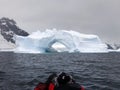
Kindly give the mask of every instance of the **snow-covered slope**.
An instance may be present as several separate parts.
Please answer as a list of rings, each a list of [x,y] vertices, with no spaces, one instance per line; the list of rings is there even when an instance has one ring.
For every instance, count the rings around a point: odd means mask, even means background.
[[[107,45],[103,43],[102,42],[98,36],[96,35],[90,35],[82,34],[74,31],[58,30],[60,31],[56,30],[46,30],[45,32],[41,32],[39,31],[35,32],[30,35],[26,37],[18,36],[16,38],[16,42],[17,46],[16,50],[17,52],[38,53],[44,53],[50,50],[55,50],[59,52],[60,51],[61,52],[66,51],[71,52],[108,52],[107,47]],[[61,47],[61,51],[60,50]],[[59,47],[59,50],[58,49]]]
[[[1,34],[0,35],[0,51],[3,50],[9,50],[15,48],[15,44],[12,43],[5,40]]]
[[[17,26],[15,21],[12,19],[6,18],[4,17],[0,19],[0,50],[7,50],[15,47],[17,45],[13,44],[15,43],[14,39],[14,35],[28,36],[27,35],[29,34],[27,32],[21,29]]]
[[[120,49],[119,49],[117,50],[116,51],[116,52],[120,52]]]

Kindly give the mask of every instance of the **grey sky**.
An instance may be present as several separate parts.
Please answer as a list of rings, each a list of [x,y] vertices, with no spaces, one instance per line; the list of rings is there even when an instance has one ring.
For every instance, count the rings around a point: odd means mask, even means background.
[[[14,19],[17,23],[19,27],[29,32],[32,32],[38,30],[44,30],[48,28],[50,29],[54,28],[59,29],[74,30],[78,31],[82,33],[95,34],[99,36],[102,40],[102,41],[111,43],[115,42],[120,43],[120,0],[0,0],[0,18],[3,17],[8,17]]]

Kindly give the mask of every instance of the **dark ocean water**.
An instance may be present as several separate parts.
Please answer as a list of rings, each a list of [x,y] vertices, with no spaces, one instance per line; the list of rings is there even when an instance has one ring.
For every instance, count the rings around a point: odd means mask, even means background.
[[[0,90],[33,90],[34,88],[38,83],[38,82],[42,81],[44,82],[49,75],[53,72],[59,72],[63,71],[68,73],[72,75],[75,79],[75,80],[86,88],[86,90],[120,90],[120,53],[105,53],[91,54],[83,53],[85,54],[75,53],[70,53],[72,54],[66,53],[61,53],[41,54],[24,54],[9,52],[0,52]]]

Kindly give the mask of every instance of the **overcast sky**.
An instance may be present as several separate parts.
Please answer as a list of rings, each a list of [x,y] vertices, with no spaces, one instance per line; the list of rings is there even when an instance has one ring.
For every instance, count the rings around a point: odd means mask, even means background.
[[[115,43],[120,43],[120,0],[0,0],[0,18],[3,17],[8,17],[15,20],[16,21],[18,26],[23,29],[29,32],[32,32],[38,30],[44,30],[48,28],[50,29],[55,28],[57,29],[74,30],[81,32],[81,33],[94,34],[98,35],[102,40],[102,41],[112,43],[117,42]]]

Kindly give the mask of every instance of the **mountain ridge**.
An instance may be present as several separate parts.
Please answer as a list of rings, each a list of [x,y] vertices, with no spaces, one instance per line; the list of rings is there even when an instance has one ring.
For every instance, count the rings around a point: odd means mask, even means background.
[[[15,43],[14,36],[17,35],[23,36],[27,36],[30,34],[24,30],[20,29],[17,25],[17,24],[13,19],[9,19],[9,18],[4,17],[0,19],[0,49],[10,48],[14,48],[16,46]]]
[[[30,34],[24,30],[23,30],[18,27],[16,22],[12,19],[6,18],[8,17],[4,17],[0,19],[0,48],[4,48],[2,47],[6,48],[13,47],[17,46],[15,44],[14,36],[16,35],[23,36],[27,36]],[[108,48],[109,49],[111,49],[115,50],[120,48],[120,44],[112,44],[114,45],[110,44],[106,43],[106,44]]]

